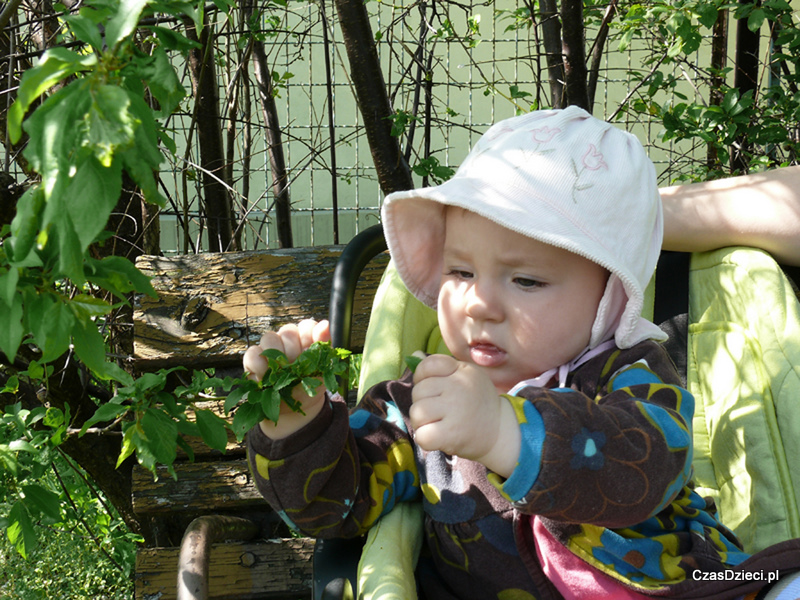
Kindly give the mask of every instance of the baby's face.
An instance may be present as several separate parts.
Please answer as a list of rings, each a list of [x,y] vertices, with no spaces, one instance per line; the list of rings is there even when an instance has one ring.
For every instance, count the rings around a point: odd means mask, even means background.
[[[474,213],[456,208],[447,208],[443,274],[438,301],[438,318],[443,338],[448,348],[457,359],[475,364],[485,369],[499,393],[505,393],[518,382],[537,376],[574,358],[588,345],[599,302],[604,292],[609,272],[596,263],[565,250],[545,244],[509,230]]]

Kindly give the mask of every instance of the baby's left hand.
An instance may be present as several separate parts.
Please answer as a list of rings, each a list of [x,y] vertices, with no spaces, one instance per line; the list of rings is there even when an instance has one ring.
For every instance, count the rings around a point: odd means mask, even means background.
[[[415,430],[415,442],[426,451],[436,450],[479,462],[504,477],[508,477],[513,470],[519,455],[520,441],[519,428],[512,405],[498,394],[492,382],[483,370],[476,366],[445,355],[432,355],[425,358],[417,367],[414,374],[413,402],[409,415],[411,423]]]

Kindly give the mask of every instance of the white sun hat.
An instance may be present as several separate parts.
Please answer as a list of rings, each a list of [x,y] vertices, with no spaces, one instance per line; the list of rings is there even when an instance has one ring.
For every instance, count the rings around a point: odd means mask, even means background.
[[[661,248],[663,233],[663,216],[654,167],[636,137],[594,117],[575,106],[560,110],[538,111],[499,122],[490,128],[472,149],[451,180],[438,186],[388,194],[382,208],[382,219],[388,247],[400,275],[410,292],[424,303],[435,308],[442,274],[446,206],[457,206],[476,213],[518,233],[586,257],[609,270],[611,274],[592,329],[590,349],[613,336],[618,347],[628,348],[646,339],[665,339],[665,334],[655,325],[640,317],[644,301],[644,291],[654,271]]]

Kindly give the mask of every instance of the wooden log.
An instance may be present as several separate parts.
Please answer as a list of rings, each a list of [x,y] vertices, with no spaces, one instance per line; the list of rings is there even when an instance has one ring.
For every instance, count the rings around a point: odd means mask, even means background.
[[[170,257],[144,256],[137,259],[137,267],[152,278],[153,287],[159,292],[158,300],[140,295],[136,297],[134,307],[134,356],[139,370],[150,370],[177,365],[196,368],[240,366],[240,356],[247,346],[258,342],[263,332],[303,318],[327,319],[332,275],[343,247],[327,246],[254,252],[201,254]],[[389,256],[384,254],[371,262],[362,274],[354,304],[353,347],[362,347],[373,297]]]
[[[312,575],[311,559],[313,552],[314,541],[307,538],[284,538],[253,543],[226,543],[213,545],[210,557],[209,584],[209,599],[214,600],[252,600],[266,598],[289,600],[310,598]],[[136,561],[135,600],[172,600],[176,598],[176,572],[179,548],[143,548],[138,551]]]
[[[268,506],[253,482],[246,459],[191,463],[176,463],[174,467],[177,475],[177,480],[173,479],[164,468],[157,468],[158,479],[154,481],[153,474],[141,467],[135,467],[133,473],[133,509],[138,514],[147,514],[173,512],[203,513],[238,510],[257,507],[269,510]]]

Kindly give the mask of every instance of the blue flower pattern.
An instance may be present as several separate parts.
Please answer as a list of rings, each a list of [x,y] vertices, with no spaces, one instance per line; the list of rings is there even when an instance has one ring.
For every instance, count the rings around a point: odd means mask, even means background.
[[[584,427],[580,432],[573,437],[571,445],[574,455],[570,463],[572,470],[588,469],[594,471],[600,470],[606,461],[601,450],[606,442],[606,435],[602,432],[592,432]]]

